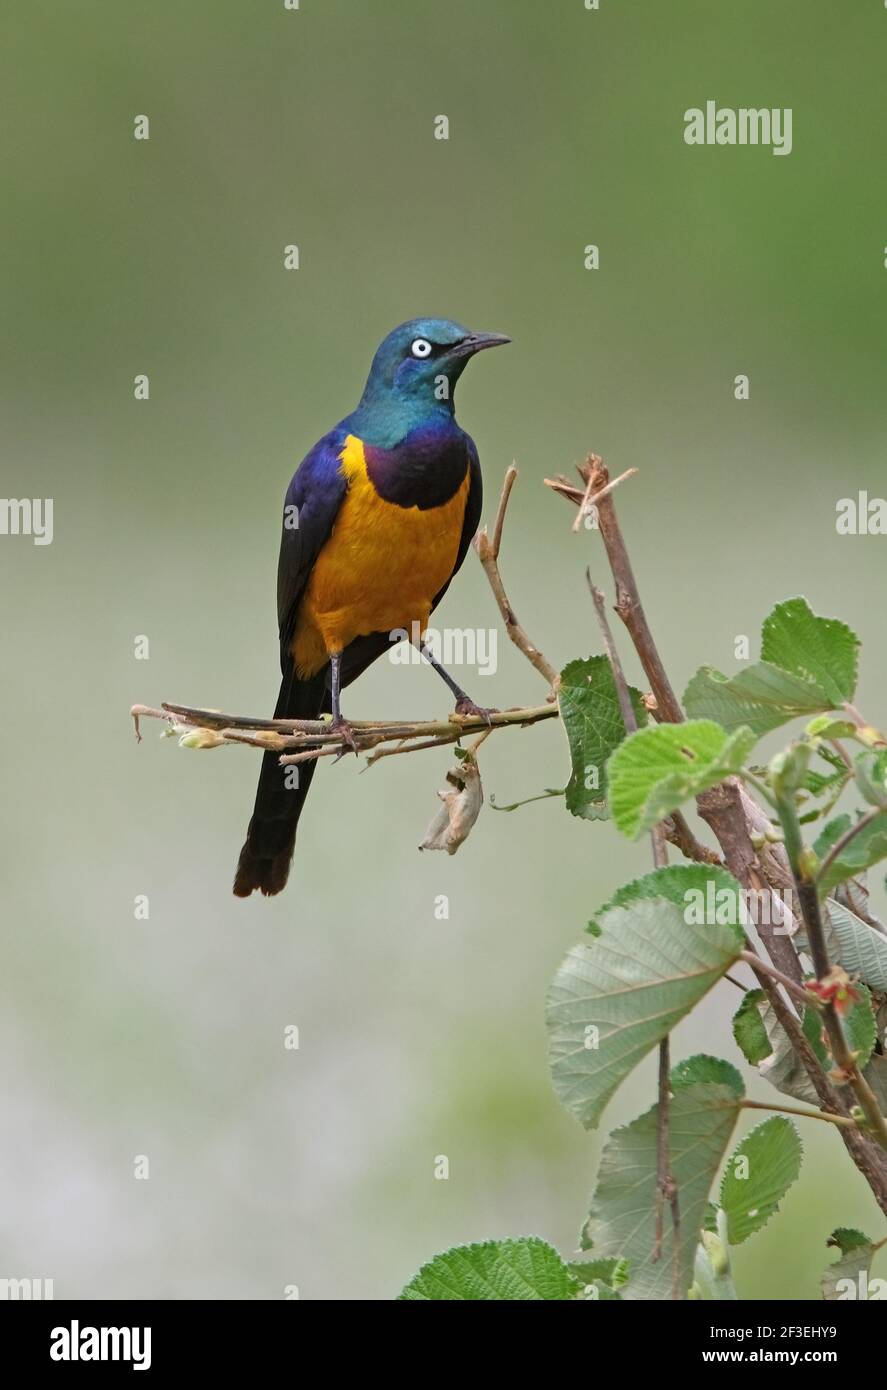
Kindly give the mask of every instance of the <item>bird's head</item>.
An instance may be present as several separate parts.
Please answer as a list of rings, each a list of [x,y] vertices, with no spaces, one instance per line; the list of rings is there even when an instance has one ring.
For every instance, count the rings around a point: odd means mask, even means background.
[[[508,343],[510,339],[500,334],[474,333],[453,321],[431,318],[416,318],[401,324],[386,336],[375,354],[361,405],[399,409],[413,417],[436,408],[452,409],[452,399],[455,386],[469,359],[481,350]]]

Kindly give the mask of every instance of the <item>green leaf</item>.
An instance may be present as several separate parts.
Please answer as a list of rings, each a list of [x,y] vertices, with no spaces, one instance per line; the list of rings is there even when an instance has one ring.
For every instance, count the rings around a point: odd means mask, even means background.
[[[801,1167],[802,1145],[795,1126],[785,1117],[775,1116],[766,1120],[748,1133],[733,1152],[727,1163],[720,1189],[720,1204],[727,1217],[728,1240],[735,1246],[763,1227],[776,1210],[789,1187],[797,1178]]]
[[[572,771],[566,791],[566,807],[573,815],[592,820],[607,818],[607,760],[627,734],[609,661],[606,656],[595,656],[589,659],[572,661],[563,670],[558,691],[558,705],[570,748]],[[638,727],[643,727],[647,721],[647,712],[639,691],[629,686],[629,692]]]
[[[733,1032],[735,1040],[747,1061],[756,1066],[770,1056],[773,1051],[773,1047],[762,1018],[760,1005],[767,999],[762,989],[754,989],[747,992],[733,1018]]]
[[[847,625],[837,620],[818,617],[812,611],[804,598],[797,597],[778,604],[763,622],[761,654],[763,660],[810,681],[824,693],[823,708],[838,708],[845,702],[852,700],[856,685],[859,639]]]
[[[820,718],[852,698],[856,682],[858,638],[844,623],[815,616],[804,599],[795,597],[776,606],[763,623],[761,660],[729,678],[710,666],[702,667],[688,683],[683,702],[689,718],[714,720],[730,733],[747,726],[758,738],[796,717],[814,718],[807,728],[812,736],[832,738],[846,735],[846,720],[839,725],[832,719]]]
[[[593,1248],[598,1256],[617,1256],[629,1260],[629,1282],[621,1291],[623,1300],[670,1300],[674,1288],[680,1297],[685,1297],[691,1285],[697,1244],[700,1240],[709,1192],[733,1131],[738,1111],[738,1100],[732,1087],[701,1083],[678,1089],[669,1104],[669,1170],[679,1190],[680,1226],[677,1242],[667,1203],[664,1211],[661,1257],[654,1262],[657,1199],[658,1105],[610,1136],[601,1157],[597,1186],[581,1241],[584,1249]]]
[[[782,1093],[818,1106],[818,1098],[802,1064],[796,1055],[764,992],[755,988],[746,994],[734,1020],[734,1035],[743,1052],[748,1046],[747,1059],[758,1067],[759,1074]],[[819,1041],[820,1023],[815,1009],[805,1009],[802,1028],[821,1059],[825,1062],[825,1054]],[[765,1056],[761,1034],[753,1022],[756,1011],[767,1040]]]
[[[708,1211],[700,1242],[697,1247],[694,1265],[694,1278],[690,1298],[703,1301],[737,1301],[737,1294],[733,1283],[725,1213],[711,1203],[707,1203]]]
[[[870,805],[887,808],[887,750],[875,751],[865,750],[854,759],[855,778],[861,794]]]
[[[850,1049],[859,1054],[857,1061],[860,1068],[865,1068],[872,1056],[877,1040],[877,1027],[871,997],[865,985],[858,983],[854,986],[862,998],[852,1006],[844,1020],[844,1026]]]
[[[856,727],[852,722],[830,714],[822,714],[811,720],[805,729],[805,734],[811,738],[831,740],[845,738],[854,738],[856,731]]]
[[[593,1280],[589,1283],[582,1283],[580,1291],[576,1296],[580,1301],[621,1301],[620,1293],[603,1280]],[[581,1269],[581,1262],[570,1266],[571,1271],[581,1283],[581,1275],[577,1272]]]
[[[729,1061],[704,1054],[698,1054],[679,1063],[670,1071],[670,1089],[674,1092],[686,1086],[709,1082],[727,1086],[739,1098],[744,1097],[744,1084],[738,1071]]]
[[[732,921],[741,922],[741,890],[737,880],[726,870],[716,865],[676,864],[655,870],[620,887],[597,915],[599,917],[611,907],[627,907],[641,899],[664,898],[684,908],[694,899],[704,904],[713,898],[717,906],[725,907],[726,902],[725,894],[735,895],[736,911],[726,910],[726,914]],[[593,918],[586,929],[598,936],[597,924]]]
[[[758,738],[797,717],[806,717],[831,707],[820,689],[809,681],[765,662],[761,662],[744,669],[731,678],[706,665],[692,677],[684,694],[683,703],[689,718],[714,720],[730,733],[747,725]]]
[[[747,1060],[758,1066],[759,1074],[783,1094],[818,1107],[819,1099],[803,1065],[797,1056],[763,992],[754,989],[747,994],[734,1019],[734,1035],[745,1053],[744,1043],[748,1044]],[[850,1011],[843,1022],[851,1048],[860,1052],[860,1065],[864,1067],[869,1062],[876,1037],[875,1021],[868,992],[859,987],[863,997]],[[812,1007],[805,1009],[801,1023],[802,1030],[822,1065],[828,1070],[834,1069],[835,1063],[822,1039],[822,1022],[819,1012]],[[754,1023],[753,1013],[758,1012],[759,1020],[767,1038],[767,1056],[761,1056],[763,1045],[761,1036]]]
[[[627,1262],[613,1257],[604,1259],[595,1259],[573,1262],[569,1262],[567,1267],[580,1281],[589,1282],[596,1279],[601,1280],[615,1287],[620,1286],[626,1282],[629,1276]]]
[[[862,1073],[865,1079],[875,1095],[881,1114],[887,1114],[887,1056],[875,1053]]]
[[[830,1237],[826,1245],[838,1248],[841,1257],[826,1268],[821,1279],[823,1298],[828,1301],[842,1301],[848,1299],[867,1298],[867,1284],[876,1248],[871,1240],[860,1230],[849,1228],[837,1228]]]
[[[829,919],[830,937],[839,965],[843,965],[848,974],[858,977],[880,994],[887,994],[887,938],[834,898],[829,898],[823,905]]]
[[[616,1258],[570,1262],[567,1267],[582,1288],[578,1298],[593,1301],[620,1301],[619,1289],[627,1282],[628,1276],[627,1262]]]
[[[813,770],[808,770],[803,781],[803,790],[815,798],[822,798],[820,804],[811,806],[800,816],[801,823],[805,824],[829,815],[843,792],[851,776],[849,769],[839,760],[840,768],[826,775]],[[819,755],[824,757],[824,749],[819,749]],[[828,756],[825,761],[831,761]]]
[[[608,765],[612,814],[619,830],[630,838],[637,838],[686,801],[738,771],[755,741],[755,735],[746,727],[729,736],[717,723],[703,720],[664,725],[639,731],[628,738],[617,748]]]
[[[401,1292],[398,1300],[453,1301],[509,1300],[513,1301],[572,1300],[579,1292],[578,1282],[553,1248],[538,1237],[524,1237],[512,1240],[490,1241],[456,1247],[437,1256],[423,1267]]]
[[[840,883],[857,876],[876,863],[887,857],[887,811],[878,815],[848,843],[817,881],[820,894],[824,896]],[[849,815],[844,814],[827,823],[814,845],[815,854],[822,860],[853,823]]]
[[[728,970],[744,947],[743,933],[737,925],[701,925],[688,922],[684,908],[661,897],[605,909],[598,917],[601,935],[572,949],[558,970],[549,993],[546,1012],[550,1061],[555,1090],[564,1105],[587,1127],[595,1128],[607,1103],[624,1078]]]

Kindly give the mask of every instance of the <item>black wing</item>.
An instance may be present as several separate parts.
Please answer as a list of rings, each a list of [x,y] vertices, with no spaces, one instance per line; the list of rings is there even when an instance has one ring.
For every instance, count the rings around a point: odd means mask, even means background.
[[[445,594],[453,577],[461,567],[470,544],[478,529],[482,510],[483,490],[481,469],[477,449],[471,437],[465,434],[469,463],[469,488],[459,546],[453,570],[450,578],[433,599],[432,609],[437,607]]]
[[[319,553],[329,536],[347,490],[347,482],[340,469],[340,456],[345,436],[342,427],[338,426],[316,444],[302,462],[292,480],[286,493],[278,569],[277,591],[281,670],[287,672],[291,659],[290,650],[295,630],[299,606],[312,569]]]

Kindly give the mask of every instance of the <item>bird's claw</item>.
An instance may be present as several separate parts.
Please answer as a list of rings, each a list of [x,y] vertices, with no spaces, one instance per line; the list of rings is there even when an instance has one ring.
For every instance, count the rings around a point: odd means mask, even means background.
[[[338,762],[345,754],[349,750],[359,754],[359,746],[353,729],[347,720],[340,719],[331,723],[330,731],[337,734],[345,746],[341,748],[333,762]]]
[[[500,712],[496,709],[481,707],[465,695],[457,700],[455,711],[457,715],[479,718],[490,726],[492,725],[491,715]]]

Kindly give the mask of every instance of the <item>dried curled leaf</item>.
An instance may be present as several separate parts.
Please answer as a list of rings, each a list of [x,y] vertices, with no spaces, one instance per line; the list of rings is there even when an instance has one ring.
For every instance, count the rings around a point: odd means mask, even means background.
[[[429,826],[423,841],[419,846],[419,850],[443,850],[452,856],[468,836],[479,814],[483,801],[482,785],[479,770],[473,758],[467,757],[458,765],[449,769],[446,775],[448,786],[437,793],[442,805]]]

